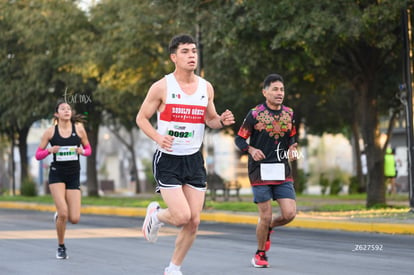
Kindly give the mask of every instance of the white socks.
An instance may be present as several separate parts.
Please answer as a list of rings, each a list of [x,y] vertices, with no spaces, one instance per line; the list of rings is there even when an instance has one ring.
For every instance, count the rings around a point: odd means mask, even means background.
[[[181,267],[181,266],[176,265],[171,262],[170,262],[169,266],[167,268],[168,271],[179,271]]]

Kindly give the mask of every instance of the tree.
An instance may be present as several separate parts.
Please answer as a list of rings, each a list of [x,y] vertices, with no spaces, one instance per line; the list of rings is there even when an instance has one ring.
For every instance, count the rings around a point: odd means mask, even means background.
[[[141,192],[135,153],[135,143],[133,137],[133,132],[136,128],[135,116],[151,84],[161,76],[165,74],[172,68],[172,64],[165,62],[168,57],[168,42],[165,37],[171,37],[171,28],[169,13],[165,11],[165,7],[157,6],[156,1],[135,1],[137,2],[108,0],[102,1],[91,10],[91,21],[100,37],[93,44],[90,54],[90,62],[94,64],[95,70],[91,71],[84,70],[83,75],[98,74],[98,86],[95,96],[101,103],[106,116],[104,123],[128,150],[131,154],[132,170],[133,177],[137,179],[136,184],[136,194]],[[121,136],[121,127],[127,131],[127,137]],[[155,14],[151,11],[159,11]]]
[[[261,30],[259,26],[261,16],[256,14],[257,10],[251,10],[247,3],[253,3],[253,1],[181,1],[178,6],[176,2],[166,1],[155,1],[167,7],[171,18],[181,18],[175,22],[179,28],[183,28],[198,38],[201,68],[200,73],[212,82],[215,87],[216,95],[216,106],[219,113],[229,107],[236,116],[236,123],[229,132],[233,133],[238,130],[248,109],[258,102],[262,101],[261,84],[265,76],[271,72],[277,72],[282,74],[288,82],[286,104],[295,108],[297,125],[300,130],[299,123],[303,122],[303,114],[310,108],[308,102],[326,102],[327,93],[310,72],[315,66],[310,58],[301,49],[272,49],[272,39],[279,29],[267,30]],[[292,170],[297,173],[296,161]],[[313,90],[319,91],[314,93],[304,92]],[[340,127],[336,124],[331,129]],[[319,117],[326,118],[325,114]],[[265,3],[266,8],[269,3]]]
[[[303,0],[293,1],[283,0],[269,6],[267,1],[227,1],[228,7],[222,15],[231,18],[230,22],[215,20],[221,27],[212,28],[216,32],[211,36],[228,43],[221,43],[232,47],[218,48],[231,53],[240,52],[236,45],[245,51],[244,66],[238,59],[241,55],[232,59],[237,66],[226,66],[226,72],[234,70],[239,73],[242,69],[248,74],[238,74],[238,82],[243,82],[246,75],[250,77],[263,68],[269,71],[269,66],[262,66],[260,59],[271,65],[277,64],[279,71],[285,71],[289,79],[297,80],[296,91],[302,96],[307,88],[319,88],[311,81],[326,80],[319,90],[329,94],[340,89],[347,92],[349,98],[356,98],[355,102],[347,103],[352,107],[345,112],[353,115],[345,123],[357,123],[366,147],[369,175],[367,202],[368,208],[377,204],[385,204],[385,196],[383,170],[383,153],[380,142],[378,116],[393,96],[400,74],[398,70],[401,46],[399,25],[401,9],[405,6],[405,1],[330,1],[324,0],[313,2]],[[246,41],[245,36],[255,42],[256,47],[252,48],[245,46]],[[250,93],[242,93],[241,100],[245,99]],[[312,124],[314,120],[307,120],[308,126],[314,128]],[[222,82],[236,84],[232,81],[228,80]],[[308,117],[312,117],[310,113],[304,113]],[[268,39],[268,43],[264,42],[263,38]],[[275,56],[268,56],[269,51]],[[330,117],[324,113],[325,119]],[[345,125],[339,122],[340,127]],[[330,114],[334,114],[331,109]]]
[[[309,14],[313,22],[304,33],[295,32],[291,41],[299,42],[304,40],[308,42],[304,48],[323,64],[327,65],[331,74],[347,83],[351,90],[350,96],[355,98],[355,110],[358,124],[364,141],[368,167],[367,206],[370,207],[379,204],[385,204],[385,193],[383,171],[383,149],[380,142],[379,117],[382,107],[388,104],[394,96],[400,74],[398,70],[400,63],[401,44],[400,39],[400,12],[406,1],[348,1],[348,3],[322,4],[316,12]],[[332,19],[335,10],[342,15],[337,20]],[[289,38],[283,35],[274,40],[281,42]],[[325,42],[321,48],[320,44],[321,38]],[[299,17],[306,15],[299,11]],[[385,103],[381,98],[387,98]]]
[[[27,135],[32,123],[42,118],[51,118],[57,98],[63,97],[67,88],[84,82],[80,78],[66,73],[67,64],[82,56],[79,51],[83,41],[90,35],[86,16],[76,5],[74,1],[23,1],[1,1],[0,6],[0,24],[2,33],[0,40],[2,55],[8,58],[0,60],[0,119],[9,123],[2,123],[1,131],[12,132],[9,137],[16,138],[21,160],[21,180],[28,176],[27,146]]]

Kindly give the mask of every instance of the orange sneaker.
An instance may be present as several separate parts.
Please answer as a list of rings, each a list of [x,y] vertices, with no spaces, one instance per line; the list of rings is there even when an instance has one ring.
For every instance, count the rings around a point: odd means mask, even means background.
[[[265,268],[269,267],[268,261],[265,252],[257,252],[253,258],[252,258],[251,262],[254,267],[259,268]]]

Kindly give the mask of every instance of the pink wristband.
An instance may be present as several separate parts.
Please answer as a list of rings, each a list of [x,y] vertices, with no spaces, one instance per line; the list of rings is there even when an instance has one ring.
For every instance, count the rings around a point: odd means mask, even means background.
[[[46,149],[43,149],[39,147],[38,148],[36,152],[35,156],[37,160],[41,160],[45,158],[49,155],[49,152],[46,147]]]
[[[83,152],[84,150],[83,155],[86,156],[90,156],[92,152],[92,150],[90,144],[89,144],[85,146],[84,145]]]

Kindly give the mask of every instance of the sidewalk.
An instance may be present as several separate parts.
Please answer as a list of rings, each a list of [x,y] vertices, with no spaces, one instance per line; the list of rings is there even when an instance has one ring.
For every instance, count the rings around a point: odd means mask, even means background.
[[[319,212],[298,210],[298,213],[294,221],[286,226],[291,227],[314,229],[333,230],[395,234],[401,234],[414,235],[414,213],[409,212],[409,207],[401,209],[379,210],[347,211],[339,212]],[[205,210],[201,216],[201,221],[210,221],[228,223],[253,224],[257,224],[258,217],[256,213],[247,213]],[[111,215],[138,217],[145,217],[146,208],[121,207],[92,206],[82,205],[82,214]],[[0,201],[0,208],[18,209],[54,212],[55,208],[54,205],[45,204],[14,202],[4,202]]]

